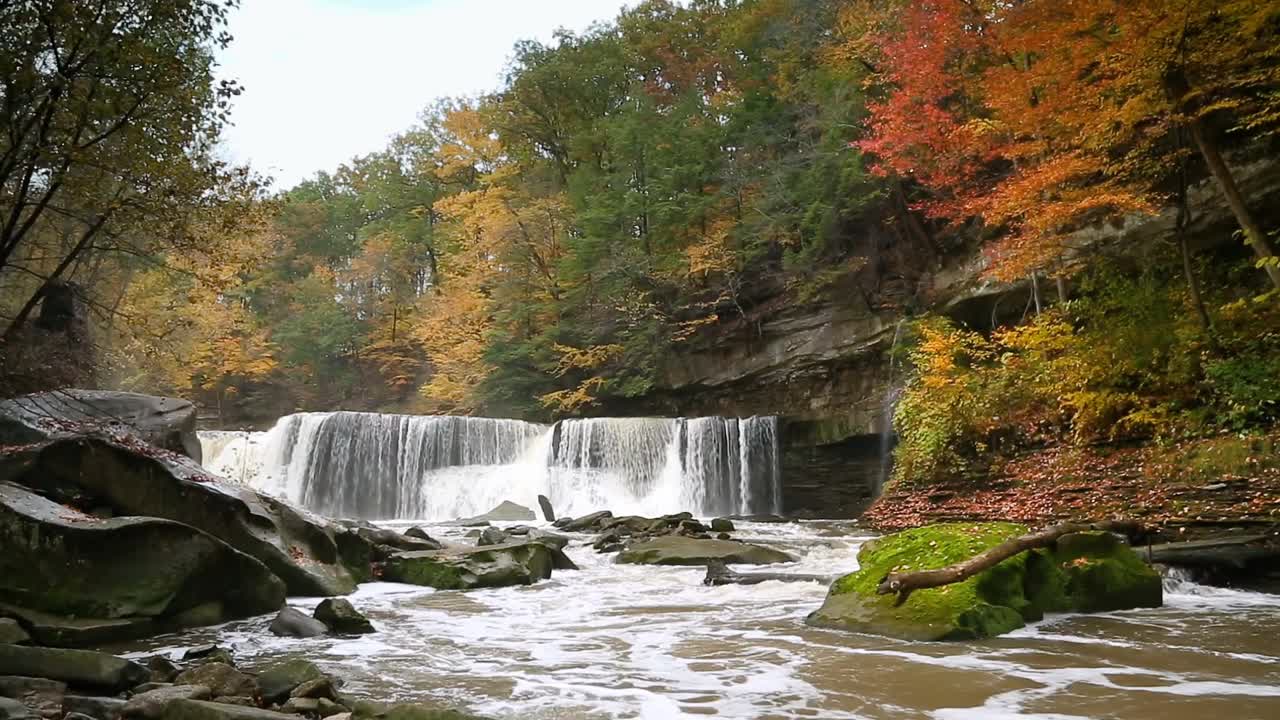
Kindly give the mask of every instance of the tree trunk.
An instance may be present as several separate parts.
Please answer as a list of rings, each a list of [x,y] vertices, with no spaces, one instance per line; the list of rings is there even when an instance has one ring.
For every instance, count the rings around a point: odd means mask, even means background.
[[[1038,283],[1037,274],[1033,272],[1030,277],[1031,281],[1032,296],[1034,301],[1034,305],[1037,317],[1042,313],[1042,307]]]
[[[1055,281],[1059,303],[1064,303],[1069,299],[1065,279],[1061,276],[1056,276]]]
[[[898,594],[896,604],[901,605],[913,590],[937,587],[962,581],[1024,551],[1053,545],[1059,537],[1070,533],[1090,531],[1102,531],[1132,533],[1141,529],[1141,524],[1135,521],[1107,521],[1093,524],[1064,523],[1011,539],[967,560],[944,568],[903,573],[892,573],[883,579],[877,587],[877,594]]]
[[[1262,266],[1275,288],[1280,289],[1280,267],[1265,233],[1248,208],[1230,170],[1217,147],[1206,135],[1200,121],[1194,118],[1187,122],[1194,141],[1208,165],[1210,171],[1219,185],[1248,242],[1262,262]]]

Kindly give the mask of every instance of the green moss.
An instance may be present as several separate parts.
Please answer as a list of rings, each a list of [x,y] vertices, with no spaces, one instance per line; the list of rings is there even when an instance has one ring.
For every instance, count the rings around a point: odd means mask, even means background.
[[[468,581],[465,570],[446,560],[423,556],[424,557],[392,557],[387,566],[385,576],[391,580],[441,589],[465,589],[472,586],[473,581]]]
[[[896,596],[875,594],[877,586],[889,573],[941,568],[969,558],[1001,542],[1026,532],[1025,526],[1012,523],[945,523],[918,528],[887,536],[863,546],[858,557],[861,570],[836,580],[830,591],[831,596],[850,595],[840,603],[843,612],[857,618],[852,624],[824,616],[822,609],[810,617],[813,623],[919,639],[959,639],[992,636],[1020,627],[1023,621],[1021,610],[1029,605],[1023,593],[1021,580],[1024,555],[1009,559],[986,572],[962,582],[912,592],[904,604],[895,606]]]
[[[896,606],[897,596],[876,594],[877,585],[890,573],[940,568],[968,559],[999,543],[1026,532],[1026,527],[1010,523],[951,524],[927,526],[891,535],[866,544],[859,553],[860,570],[836,580],[823,607],[809,616],[810,624],[912,639],[951,640],[992,637],[1022,626],[1024,622],[1039,619],[1047,612],[1077,611],[1086,612],[1161,605],[1160,579],[1127,545],[1110,533],[1079,533],[1063,536],[1054,549],[1024,552],[961,582],[912,592],[904,603]]]
[[[1099,612],[1140,607],[1159,607],[1162,603],[1162,585],[1159,575],[1116,537],[1108,533],[1077,533],[1061,538],[1052,554],[1062,575],[1067,608],[1079,612]]]

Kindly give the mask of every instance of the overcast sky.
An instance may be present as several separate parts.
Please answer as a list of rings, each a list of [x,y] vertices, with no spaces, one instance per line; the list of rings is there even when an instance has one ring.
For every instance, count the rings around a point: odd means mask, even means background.
[[[330,170],[355,156],[381,149],[390,137],[413,124],[421,111],[436,98],[477,94],[495,89],[516,40],[531,38],[547,41],[559,26],[581,31],[596,20],[612,20],[626,3],[622,0],[243,0],[229,22],[235,42],[221,57],[221,76],[237,79],[246,89],[235,105],[224,148],[232,160],[251,163],[258,171],[275,176],[277,188],[288,188],[319,170]]]

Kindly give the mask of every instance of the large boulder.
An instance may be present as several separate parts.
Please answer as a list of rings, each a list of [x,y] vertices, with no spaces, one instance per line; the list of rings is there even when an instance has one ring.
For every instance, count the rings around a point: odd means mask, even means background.
[[[705,565],[712,559],[731,564],[767,564],[793,562],[795,558],[774,548],[734,541],[695,538],[673,535],[667,535],[635,544],[622,551],[617,558],[617,563],[690,566]]]
[[[468,589],[517,585],[526,585],[551,576],[554,563],[551,548],[539,542],[523,542],[470,548],[464,547],[453,547],[438,551],[401,553],[391,556],[384,565],[382,577],[386,580],[428,586],[440,589]]]
[[[181,399],[112,391],[67,389],[33,394],[0,401],[0,444],[28,444],[95,430],[133,435],[147,443],[168,450],[185,454],[197,462],[201,461],[200,444],[196,436],[196,409],[192,403]]]
[[[284,603],[285,585],[261,563],[201,531],[176,522],[142,517],[99,518],[85,515],[9,483],[0,483],[0,598],[0,602],[46,614],[67,617],[69,622],[83,624],[88,617],[112,622],[131,619],[167,619],[180,626],[194,608],[215,608],[219,611],[202,616],[217,623],[229,617],[244,617],[269,612]]]
[[[857,555],[860,569],[833,582],[823,606],[807,617],[810,625],[890,636],[910,640],[954,640],[992,637],[1014,630],[1048,612],[1084,612],[1158,606],[1163,602],[1160,578],[1119,537],[1098,531],[1061,536],[1055,547],[1021,553],[961,582],[912,592],[900,605],[895,595],[878,595],[875,589],[889,573],[940,568],[971,558],[987,549],[1026,532],[1026,527],[1011,523],[943,523],[905,531],[866,543]]]
[[[355,581],[340,559],[331,525],[280,501],[238,485],[221,482],[189,458],[119,438],[95,435],[57,439],[37,446],[12,449],[0,457],[0,476],[82,508],[108,507],[116,515],[135,515],[168,519],[198,528],[262,562],[284,581],[290,595],[329,596],[346,594],[355,589]]]
[[[62,682],[74,687],[90,688],[117,692],[131,688],[148,681],[150,676],[149,671],[141,665],[112,655],[84,650],[46,648],[11,645],[0,645],[0,676],[14,676],[49,679]]]

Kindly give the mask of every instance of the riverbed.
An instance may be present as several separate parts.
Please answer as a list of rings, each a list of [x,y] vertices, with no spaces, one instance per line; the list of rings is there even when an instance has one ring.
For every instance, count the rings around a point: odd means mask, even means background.
[[[1055,616],[999,639],[961,643],[916,643],[807,627],[803,618],[823,602],[824,584],[769,582],[752,586],[703,586],[704,569],[614,565],[614,555],[597,555],[578,535],[567,551],[581,571],[557,571],[552,579],[527,587],[458,592],[387,583],[363,584],[350,600],[374,622],[379,632],[357,638],[283,639],[270,635],[265,617],[158,638],[123,649],[138,656],[159,651],[180,654],[185,647],[212,642],[231,648],[243,665],[300,655],[347,679],[347,694],[381,700],[439,700],[499,718],[543,719],[792,718],[844,719],[1122,718],[1128,720],[1280,719],[1280,596],[1209,587],[1174,578],[1166,579],[1165,607],[1095,615]],[[834,576],[855,569],[857,548],[871,535],[848,522],[813,521],[781,524],[740,524],[736,538],[774,545],[800,558],[796,563],[768,569]],[[424,525],[433,536],[462,542],[463,529]],[[291,599],[291,604],[309,609],[319,600]]]

